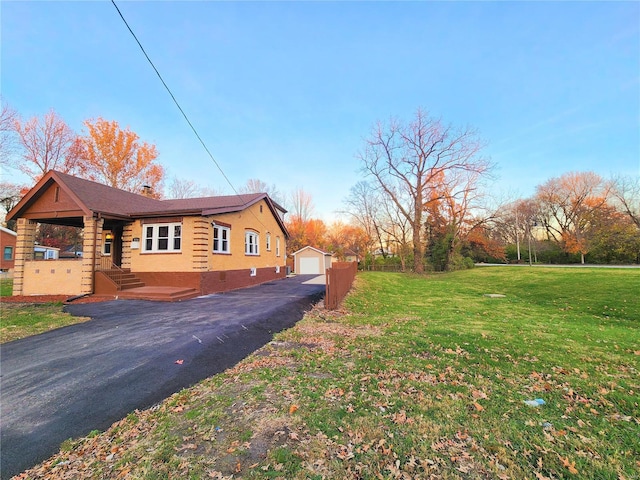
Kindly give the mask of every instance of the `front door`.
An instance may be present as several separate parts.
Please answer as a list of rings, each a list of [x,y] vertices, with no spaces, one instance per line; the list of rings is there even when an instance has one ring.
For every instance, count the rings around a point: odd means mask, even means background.
[[[112,228],[113,239],[112,242],[112,261],[115,266],[121,267],[122,259],[122,249],[123,243],[122,241],[123,227],[120,225]]]

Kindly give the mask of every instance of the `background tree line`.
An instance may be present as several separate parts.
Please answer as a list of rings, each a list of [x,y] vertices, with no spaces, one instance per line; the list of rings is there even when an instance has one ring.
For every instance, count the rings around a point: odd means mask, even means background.
[[[409,122],[394,118],[375,124],[358,154],[363,178],[351,188],[341,215],[346,221],[338,220],[328,224],[314,216],[313,198],[301,187],[284,194],[277,187],[254,178],[238,189],[238,193],[267,193],[287,210],[286,225],[290,233],[287,249],[290,254],[307,245],[335,253],[338,259],[357,254],[363,266],[386,265],[403,271],[450,270],[472,267],[474,262],[615,263],[640,263],[640,182],[638,177],[603,178],[592,172],[570,172],[539,185],[531,198],[501,201],[488,194],[494,166],[483,153],[485,143],[474,129],[453,127],[419,109]],[[0,162],[2,166],[19,170],[31,180],[33,185],[0,182],[0,202],[7,213],[48,170],[53,169],[140,194],[144,185],[151,186],[155,198],[185,198],[220,194],[220,190],[175,177],[167,181],[165,168],[159,163],[157,149],[128,128],[121,128],[117,121],[100,118],[85,120],[83,133],[77,134],[52,110],[40,117],[24,119],[3,101],[0,125]],[[81,232],[49,224],[39,229],[39,241],[45,245],[61,247],[78,243]]]

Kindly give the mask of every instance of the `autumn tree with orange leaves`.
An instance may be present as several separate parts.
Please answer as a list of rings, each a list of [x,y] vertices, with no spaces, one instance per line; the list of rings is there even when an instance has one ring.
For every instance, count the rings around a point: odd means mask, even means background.
[[[164,174],[163,166],[155,162],[158,155],[155,146],[141,141],[138,135],[128,128],[122,130],[117,121],[110,121],[99,118],[95,120],[88,120],[83,123],[88,131],[87,135],[80,137],[81,174],[85,178],[117,188],[136,193],[142,193],[145,186],[151,187],[152,196],[159,198]]]
[[[538,186],[535,198],[538,204],[538,211],[537,215],[545,230],[549,239],[560,243],[567,253],[581,254],[581,263],[585,263],[585,255],[590,251],[594,221],[599,211],[606,207],[610,191],[610,187],[600,176],[593,172],[570,172],[559,177],[553,178]]]

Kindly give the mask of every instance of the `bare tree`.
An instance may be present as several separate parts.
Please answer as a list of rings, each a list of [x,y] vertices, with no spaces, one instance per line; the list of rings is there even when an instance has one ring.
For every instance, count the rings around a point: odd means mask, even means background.
[[[180,179],[176,177],[173,177],[169,185],[168,192],[168,198],[175,199],[180,199],[193,198],[199,196],[200,188],[195,182],[190,180]]]
[[[6,214],[17,204],[22,196],[22,192],[27,190],[27,187],[7,182],[0,182],[0,203],[3,208],[2,216],[3,220],[6,218]],[[7,223],[7,228],[14,230],[16,221],[14,219],[11,224]]]
[[[291,217],[297,219],[303,223],[310,221],[314,212],[314,207],[312,197],[303,189],[299,187],[292,192],[291,193],[289,198],[291,203],[290,212]]]
[[[9,165],[11,155],[13,154],[15,147],[15,123],[18,117],[16,111],[6,103],[4,99],[0,97],[1,108],[0,119],[0,165]]]
[[[346,208],[346,213],[352,217],[353,221],[365,231],[367,238],[371,239],[377,246],[382,254],[385,255],[387,250],[384,242],[383,216],[383,203],[379,195],[370,183],[364,181],[360,181],[350,189],[350,194],[344,201]]]
[[[269,185],[265,182],[261,180],[257,179],[249,179],[244,186],[239,189],[239,193],[267,193],[271,199],[279,203],[282,203],[281,195],[277,188],[276,184]]]
[[[618,176],[613,181],[612,193],[615,201],[623,212],[628,215],[635,225],[640,229],[640,176],[633,177],[631,176]]]
[[[78,157],[78,138],[74,131],[52,110],[41,118],[35,117],[22,123],[18,118],[14,123],[17,136],[17,142],[22,151],[21,157],[22,161],[17,163],[16,167],[36,182],[48,171],[53,169],[67,173],[75,173],[79,168]]]
[[[414,259],[414,271],[420,273],[424,271],[423,263],[425,250],[423,236],[425,209],[430,202],[436,202],[446,197],[453,198],[459,195],[450,193],[448,189],[462,173],[471,174],[477,178],[489,172],[491,165],[488,160],[479,155],[483,145],[475,131],[468,128],[458,129],[443,124],[440,119],[432,118],[419,109],[411,123],[405,124],[393,119],[386,126],[379,123],[373,130],[363,149],[359,154],[364,172],[371,176],[384,193],[387,200],[393,203],[411,227]],[[475,187],[470,184],[467,188]]]

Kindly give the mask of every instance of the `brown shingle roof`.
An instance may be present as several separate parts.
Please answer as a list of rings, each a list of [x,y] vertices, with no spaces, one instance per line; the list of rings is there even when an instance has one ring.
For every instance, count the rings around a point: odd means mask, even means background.
[[[211,215],[241,211],[261,200],[265,200],[285,233],[286,229],[277,210],[284,212],[283,208],[271,200],[266,193],[261,193],[182,199],[160,200],[122,190],[92,181],[55,171],[49,171],[42,178],[12,210],[7,217],[9,219],[18,217],[29,208],[30,203],[36,198],[54,182],[58,184],[69,193],[86,214],[97,213],[107,216],[125,218],[133,218],[181,215]]]

